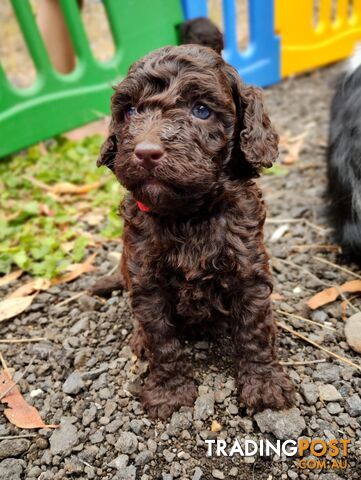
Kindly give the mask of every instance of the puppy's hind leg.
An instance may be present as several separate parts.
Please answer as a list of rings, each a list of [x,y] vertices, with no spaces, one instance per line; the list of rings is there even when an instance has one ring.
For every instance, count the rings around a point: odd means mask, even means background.
[[[118,271],[111,275],[104,276],[100,278],[91,286],[89,290],[91,294],[106,298],[111,296],[112,292],[117,290],[121,290],[125,288],[125,284],[124,279],[120,271]]]

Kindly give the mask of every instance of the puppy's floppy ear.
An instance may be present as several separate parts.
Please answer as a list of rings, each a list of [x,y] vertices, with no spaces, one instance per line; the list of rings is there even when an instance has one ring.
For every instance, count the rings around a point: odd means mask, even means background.
[[[278,145],[279,137],[271,123],[269,116],[264,110],[262,90],[256,87],[247,86],[243,84],[237,72],[231,67],[227,72],[231,82],[233,93],[238,115],[240,119],[239,132],[239,148],[243,153],[245,159],[253,170],[257,172],[264,167],[269,169],[278,156]]]
[[[101,147],[100,154],[97,160],[97,168],[103,165],[107,166],[110,170],[114,171],[114,161],[117,151],[117,141],[115,133],[112,132],[112,125],[110,125],[110,130],[109,135]]]
[[[247,161],[258,170],[263,167],[267,168],[271,167],[273,163],[278,157],[278,145],[279,137],[272,125],[269,117],[264,108],[262,91],[258,88],[246,86],[241,91],[241,106],[243,113],[242,121],[243,123],[240,134],[240,147]]]

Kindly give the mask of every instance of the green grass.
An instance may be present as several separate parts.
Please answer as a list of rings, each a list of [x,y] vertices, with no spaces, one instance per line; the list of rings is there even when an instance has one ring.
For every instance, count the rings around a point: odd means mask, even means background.
[[[276,163],[273,166],[267,169],[263,169],[263,174],[271,176],[287,176],[289,172],[288,168],[280,164]]]
[[[51,278],[63,272],[70,264],[79,262],[84,258],[86,249],[92,238],[103,239],[120,238],[122,227],[122,223],[116,212],[123,193],[113,176],[105,167],[97,169],[96,161],[102,141],[101,136],[93,136],[80,141],[73,141],[60,137],[46,145],[42,144],[32,147],[22,154],[0,161],[0,273],[7,273],[16,266],[37,277]],[[51,186],[65,182],[77,185],[92,184],[101,180],[102,184],[99,188],[93,189],[85,195],[62,195],[54,196],[37,182]],[[89,225],[86,220],[87,215],[95,218]]]

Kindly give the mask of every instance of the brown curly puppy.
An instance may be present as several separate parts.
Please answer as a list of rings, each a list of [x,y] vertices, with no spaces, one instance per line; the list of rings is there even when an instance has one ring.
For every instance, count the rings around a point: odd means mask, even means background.
[[[103,146],[98,164],[108,166],[129,192],[121,206],[125,222],[123,255],[121,265],[122,276],[129,291],[136,325],[133,335],[133,349],[137,356],[144,354],[149,361],[150,371],[142,392],[143,405],[151,416],[164,418],[183,405],[192,405],[196,395],[191,366],[186,360],[182,349],[181,334],[195,328],[202,331],[226,320],[231,329],[235,349],[236,377],[241,401],[248,407],[259,410],[268,407],[280,410],[293,404],[293,384],[278,363],[275,342],[275,325],[272,315],[270,298],[272,283],[263,238],[265,210],[260,191],[253,180],[263,167],[270,167],[278,154],[278,138],[263,107],[261,91],[244,85],[235,70],[210,48],[193,45],[166,47],[150,53],[132,66],[127,77],[116,89],[112,99],[112,119],[110,135]],[[119,280],[108,279],[108,284],[98,286],[98,291],[119,287]]]

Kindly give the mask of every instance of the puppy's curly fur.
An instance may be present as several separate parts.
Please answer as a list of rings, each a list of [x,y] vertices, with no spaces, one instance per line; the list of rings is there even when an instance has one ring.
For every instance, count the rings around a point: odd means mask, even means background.
[[[102,149],[98,165],[107,165],[129,192],[122,205],[124,221],[124,247],[121,265],[122,278],[129,291],[135,323],[132,346],[137,355],[145,355],[149,362],[150,372],[142,391],[142,401],[150,416],[165,418],[182,405],[192,405],[196,395],[191,366],[186,360],[181,343],[184,334],[191,330],[205,331],[226,321],[233,337],[236,378],[241,400],[246,406],[258,410],[266,408],[282,409],[293,404],[293,384],[278,362],[275,344],[275,325],[272,315],[270,298],[272,282],[263,240],[265,209],[260,190],[254,181],[263,167],[270,167],[278,154],[278,137],[263,107],[261,91],[243,84],[235,70],[210,48],[192,45],[165,47],[151,53],[134,64],[123,82],[117,87],[112,99],[112,119],[109,136]],[[137,156],[137,148],[146,143],[153,166],[145,165]],[[206,107],[210,114],[209,118],[197,118],[194,105]],[[156,159],[151,157],[155,147],[157,151]],[[146,204],[150,212],[143,211]]]

